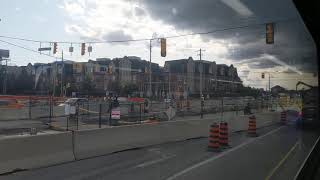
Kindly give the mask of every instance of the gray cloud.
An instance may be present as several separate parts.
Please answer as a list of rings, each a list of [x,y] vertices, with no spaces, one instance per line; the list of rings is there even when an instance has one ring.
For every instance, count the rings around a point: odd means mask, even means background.
[[[292,65],[303,71],[315,71],[315,47],[310,35],[305,28],[291,0],[262,0],[258,1],[246,0],[241,0],[242,4],[248,8],[254,14],[251,16],[243,16],[236,11],[231,7],[219,0],[178,0],[174,1],[168,0],[143,0],[144,7],[153,19],[160,20],[172,25],[178,29],[183,30],[189,30],[193,32],[203,32],[220,29],[231,29],[223,31],[201,36],[205,42],[216,39],[222,39],[231,43],[240,44],[233,49],[235,53],[228,54],[227,58],[236,62],[240,62],[249,59],[261,57],[262,54],[269,54],[286,63],[294,62]],[[270,45],[265,44],[265,26],[256,24],[278,21],[280,22],[275,23],[275,45]],[[261,62],[251,62],[250,68],[259,68],[274,67],[278,65],[274,62],[261,59]],[[233,29],[233,27],[241,26],[252,25],[248,27]],[[172,13],[172,8],[176,9],[176,13]]]
[[[141,16],[145,15],[145,11],[141,8],[137,7],[135,7],[135,15],[137,16]]]
[[[102,36],[103,39],[107,41],[122,40],[129,40],[133,39],[131,35],[127,34],[122,30],[118,30],[116,31],[110,32]]]

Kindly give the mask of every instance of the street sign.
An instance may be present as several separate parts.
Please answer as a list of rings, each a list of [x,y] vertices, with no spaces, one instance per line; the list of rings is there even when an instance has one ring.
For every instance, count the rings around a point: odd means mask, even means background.
[[[274,24],[272,23],[267,23],[266,26],[266,44],[274,44]]]
[[[0,57],[7,58],[9,58],[9,50],[6,50],[0,49]]]
[[[45,47],[43,48],[38,48],[38,51],[51,51],[51,47]]]
[[[117,108],[113,108],[111,114],[111,118],[114,119],[120,119],[120,109],[118,106]]]

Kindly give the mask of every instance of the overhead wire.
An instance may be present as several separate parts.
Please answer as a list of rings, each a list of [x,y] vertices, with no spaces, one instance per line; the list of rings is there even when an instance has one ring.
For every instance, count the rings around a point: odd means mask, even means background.
[[[36,53],[38,54],[39,52],[30,48],[23,46],[19,45],[6,41],[0,39],[0,43],[1,42],[17,47],[31,52]],[[62,57],[58,57],[47,54],[42,53],[41,55],[44,55],[49,57],[58,59],[62,59]],[[68,60],[70,59],[65,59],[64,57],[64,60]]]
[[[25,38],[16,37],[0,35],[0,38],[5,38],[14,40],[18,40],[31,42],[38,43],[52,43],[54,42],[64,44],[76,44],[87,43],[92,44],[111,43],[121,43],[128,42],[147,41],[159,39],[158,37],[152,38],[131,39],[123,40],[119,40],[99,41],[84,41],[80,42],[72,41],[47,41],[37,40]],[[211,31],[203,32],[199,32],[191,33],[176,35],[167,36],[161,37],[167,39],[183,37],[187,36],[202,35],[210,34],[218,32],[223,32],[223,31],[239,29],[246,28],[254,26],[257,26],[264,25],[270,21],[267,22],[259,23],[244,25],[237,26],[225,28],[217,29]],[[296,21],[299,19],[295,18],[288,18],[284,19],[274,21],[271,22],[275,23],[285,22],[292,21]]]

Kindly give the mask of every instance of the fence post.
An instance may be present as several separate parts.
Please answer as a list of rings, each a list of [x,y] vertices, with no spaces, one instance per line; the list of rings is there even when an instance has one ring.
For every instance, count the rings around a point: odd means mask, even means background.
[[[29,96],[29,107],[28,112],[29,120],[31,120],[31,103],[32,105],[31,100],[31,96]]]
[[[203,110],[204,102],[205,101],[201,100],[201,111],[200,116],[201,114],[201,120],[203,117]]]
[[[90,115],[90,111],[89,113],[90,107],[89,101],[88,99],[87,108],[87,115],[89,118]]]
[[[101,128],[101,114],[102,108],[102,104],[100,102],[99,107],[99,128]]]
[[[221,115],[223,121],[224,109],[224,101],[222,96],[221,103]]]
[[[49,96],[49,123],[51,127],[52,117],[52,106],[51,108],[52,104],[52,98],[53,97]]]
[[[140,117],[139,122],[141,125],[142,117],[142,104],[140,102]]]
[[[79,104],[76,105],[76,110],[77,118],[76,119],[77,129],[78,131],[79,124],[79,120],[78,115],[79,117]]]
[[[71,115],[67,116],[67,127],[66,129],[68,132],[69,128],[69,122],[70,116]]]
[[[112,116],[112,101],[110,101],[109,110],[110,110],[109,115],[109,123],[108,121],[109,125],[110,126],[111,126],[111,122],[112,118],[111,120]]]

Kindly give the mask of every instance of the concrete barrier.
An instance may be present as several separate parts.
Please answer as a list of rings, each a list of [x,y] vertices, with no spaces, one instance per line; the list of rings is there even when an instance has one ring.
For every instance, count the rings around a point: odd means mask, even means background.
[[[201,120],[174,121],[168,122],[163,122],[155,124],[148,124],[124,126],[77,131],[74,132],[75,154],[76,159],[82,159],[106,154],[123,150],[147,146],[169,142],[185,140],[187,139],[201,137],[207,137],[209,132],[209,126],[214,122],[219,122],[221,119],[207,119]],[[226,120],[229,124],[229,128],[231,132],[245,130],[248,128],[248,115],[242,115],[240,116],[235,116]],[[276,113],[262,113],[260,114],[256,114],[257,120],[257,127],[260,127],[266,124],[266,120],[275,119]]]
[[[72,140],[72,132],[67,132],[65,133],[49,134],[30,136],[14,136],[4,137],[0,138],[0,174],[13,171],[19,169],[29,169],[36,168],[67,162],[74,160]]]
[[[163,122],[152,124],[148,124],[124,126],[97,129],[85,130],[70,132],[30,136],[0,137],[0,174],[18,169],[31,169],[72,161],[76,159],[82,159],[106,154],[123,150],[142,147],[169,142],[183,140],[200,137],[207,137],[209,132],[209,126],[214,122],[220,122],[221,118],[189,120]],[[228,119],[223,119],[229,122],[229,130],[232,132],[236,131],[247,130],[248,126],[248,115],[240,115],[238,116],[227,116]],[[257,124],[257,128],[266,125],[266,123],[279,122],[279,112],[256,113]]]
[[[214,121],[211,120],[193,120],[189,121],[178,121],[166,122],[155,124],[145,124],[139,125],[123,126],[108,128],[90,130],[76,131],[74,133],[75,149],[75,153],[76,159],[81,159],[96,156],[102,155],[118,151],[164,143],[172,141],[177,141],[203,136],[203,137],[207,136],[208,132],[209,125]]]

